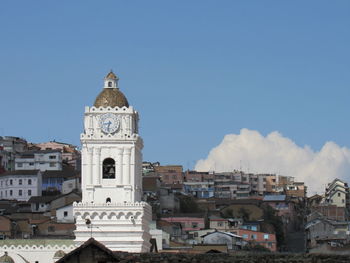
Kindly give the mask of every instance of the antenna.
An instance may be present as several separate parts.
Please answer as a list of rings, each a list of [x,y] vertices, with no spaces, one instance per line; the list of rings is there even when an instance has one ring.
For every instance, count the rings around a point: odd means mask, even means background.
[[[90,236],[92,239],[92,223],[90,219],[86,219],[85,221],[85,225],[86,224],[89,229],[90,227]]]

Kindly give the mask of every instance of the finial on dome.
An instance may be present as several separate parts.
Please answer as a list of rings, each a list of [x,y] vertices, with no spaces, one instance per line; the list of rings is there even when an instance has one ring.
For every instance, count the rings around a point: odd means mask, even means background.
[[[113,79],[118,80],[118,78],[114,73],[112,69],[111,69],[109,73],[106,75],[105,79]]]
[[[118,82],[119,78],[116,76],[112,70],[111,69],[109,73],[108,73],[104,79],[104,88],[118,88]]]

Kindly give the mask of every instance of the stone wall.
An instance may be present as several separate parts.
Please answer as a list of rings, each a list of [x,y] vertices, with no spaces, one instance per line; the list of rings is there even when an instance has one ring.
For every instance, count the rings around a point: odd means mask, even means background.
[[[179,253],[175,254],[166,253],[152,254],[148,253],[140,254],[132,254],[122,253],[117,255],[121,257],[121,262],[126,263],[136,262],[143,263],[155,263],[159,262],[166,263],[199,263],[204,262],[208,263],[212,262],[219,263],[229,262],[240,263],[268,263],[272,262],[277,263],[320,263],[324,262],[331,263],[335,262],[340,263],[350,262],[350,256],[338,255],[303,254],[255,254],[251,253],[247,254],[227,254],[223,253],[215,254],[187,254]]]

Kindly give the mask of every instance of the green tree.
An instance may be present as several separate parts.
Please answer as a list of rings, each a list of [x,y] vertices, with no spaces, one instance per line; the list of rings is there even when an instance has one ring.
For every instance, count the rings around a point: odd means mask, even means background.
[[[274,227],[275,230],[277,243],[279,247],[283,246],[285,244],[285,240],[283,228],[283,223],[281,219],[277,214],[277,210],[273,209],[271,206],[267,205],[264,208],[264,222],[270,224]]]

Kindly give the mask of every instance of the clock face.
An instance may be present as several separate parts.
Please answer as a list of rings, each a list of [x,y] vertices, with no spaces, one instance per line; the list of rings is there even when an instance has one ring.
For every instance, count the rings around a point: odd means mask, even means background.
[[[102,115],[100,119],[100,123],[101,129],[104,133],[108,133],[108,134],[116,132],[119,128],[120,124],[120,122],[118,118],[115,114],[109,113],[105,113],[107,114]]]

